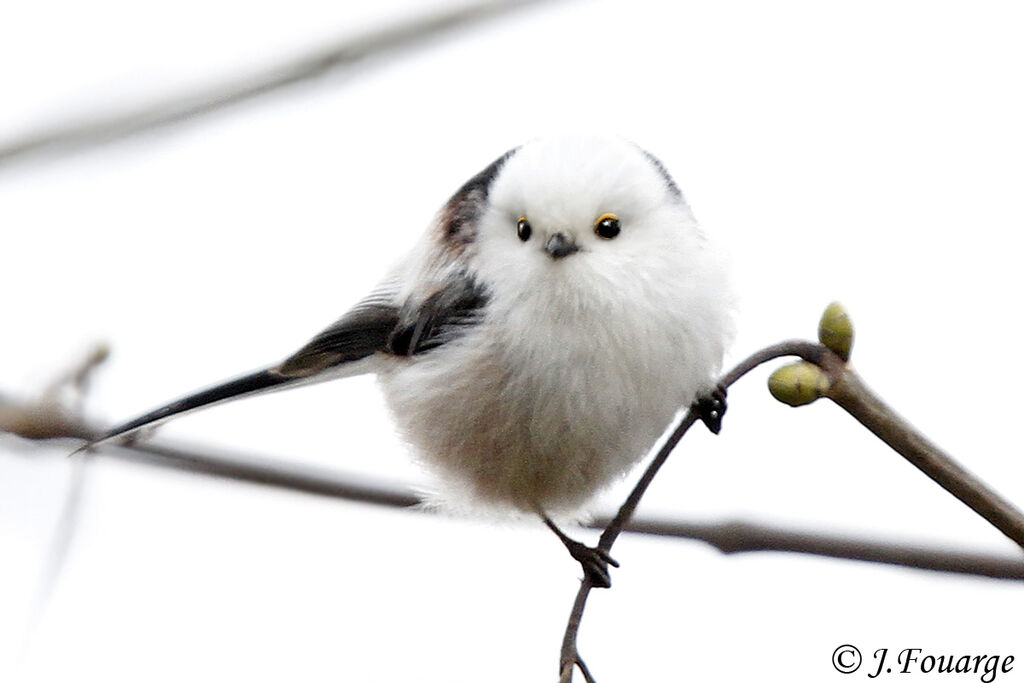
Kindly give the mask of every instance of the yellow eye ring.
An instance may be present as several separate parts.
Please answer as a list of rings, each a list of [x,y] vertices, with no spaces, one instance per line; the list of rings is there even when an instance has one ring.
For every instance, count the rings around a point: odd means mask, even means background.
[[[610,213],[604,213],[595,222],[594,227],[595,233],[600,237],[604,239],[612,239],[620,233],[621,228],[619,219],[617,215]]]

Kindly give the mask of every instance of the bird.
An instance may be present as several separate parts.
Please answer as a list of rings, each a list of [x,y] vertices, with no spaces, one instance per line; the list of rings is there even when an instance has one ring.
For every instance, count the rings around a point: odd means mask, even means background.
[[[699,226],[681,190],[660,160],[637,144],[617,136],[572,134],[536,138],[505,152],[453,192],[407,255],[359,302],[284,361],[180,399],[112,428],[79,451],[124,438],[186,413],[234,399],[339,378],[374,372],[398,430],[415,455],[438,478],[431,502],[460,508],[539,517],[562,541],[596,587],[611,586],[608,565],[619,566],[606,552],[570,539],[558,524],[585,517],[600,492],[626,475],[646,455],[679,411],[692,406],[715,434],[726,408],[724,391],[714,381],[733,335],[733,294],[726,259],[714,240]]]

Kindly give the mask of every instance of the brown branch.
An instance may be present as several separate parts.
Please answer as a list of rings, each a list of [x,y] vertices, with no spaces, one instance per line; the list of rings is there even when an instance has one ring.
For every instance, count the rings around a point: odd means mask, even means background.
[[[178,448],[140,442],[101,451],[103,455],[133,462],[295,491],[316,495],[390,507],[411,508],[419,506],[421,499],[412,490],[366,481],[360,482],[353,476],[322,468],[317,468],[267,459],[243,458],[199,452],[192,449]]]
[[[1024,579],[1024,560],[988,554],[971,554],[899,543],[884,544],[862,539],[773,528],[742,521],[703,523],[638,518],[627,522],[623,531],[706,542],[725,553],[781,551],[889,564],[919,569],[1016,580]],[[310,494],[383,506],[418,509],[419,498],[413,491],[385,483],[359,480],[351,475],[323,468],[306,467],[276,459],[256,459],[194,447],[164,445],[152,442],[137,441],[103,449],[96,456]],[[101,428],[87,425],[53,404],[27,404],[0,396],[0,430],[31,439],[71,438],[85,442],[106,431]],[[611,522],[611,517],[596,518],[586,527],[604,531]]]
[[[1024,549],[1024,514],[911,426],[869,389],[852,369],[845,365],[825,395],[845,410],[869,430],[933,480]]]
[[[691,523],[669,520],[637,519],[628,523],[624,530],[629,532],[703,541],[725,554],[766,551],[798,553],[842,559],[901,566],[916,569],[1013,580],[1024,580],[1024,557],[1002,557],[984,553],[969,553],[955,550],[923,547],[901,542],[881,542],[773,527],[738,520],[718,523]]]
[[[198,118],[253,99],[259,96],[325,75],[370,57],[417,46],[444,33],[538,3],[540,0],[490,0],[427,17],[423,17],[338,44],[330,45],[264,70],[222,82],[197,92],[179,94],[124,111],[108,113],[82,121],[67,122],[0,145],[0,167],[37,155],[62,152],[103,144],[157,128]]]
[[[8,399],[0,395],[0,430],[19,435],[31,439],[42,439],[66,437],[90,439],[95,433],[77,417],[81,412],[84,395],[92,374],[109,358],[109,349],[106,344],[96,343],[80,358],[52,380],[34,402],[23,403]]]

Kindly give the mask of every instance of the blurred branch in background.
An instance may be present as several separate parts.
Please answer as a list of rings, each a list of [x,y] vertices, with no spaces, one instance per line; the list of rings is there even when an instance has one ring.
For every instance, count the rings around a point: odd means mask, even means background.
[[[1024,559],[983,553],[968,553],[905,543],[883,543],[870,540],[776,528],[742,521],[699,523],[636,517],[624,527],[629,532],[702,541],[727,554],[765,551],[798,553],[1003,579],[1024,580]],[[358,502],[420,510],[418,495],[403,487],[366,481],[334,471],[297,465],[280,460],[246,458],[195,448],[175,447],[137,441],[105,449],[92,457],[107,457],[154,466]],[[30,439],[66,438],[89,441],[105,431],[84,423],[58,404],[46,400],[21,402],[0,395],[0,430]],[[597,518],[587,528],[605,529],[609,518]],[[68,376],[79,377],[82,373],[72,372]]]
[[[340,43],[324,46],[312,52],[243,76],[227,80],[196,91],[168,96],[161,100],[123,111],[117,111],[68,122],[31,133],[19,139],[0,142],[0,169],[34,156],[57,155],[111,142],[160,127],[197,119],[220,110],[249,101],[257,97],[351,66],[368,58],[417,47],[444,34],[536,4],[542,4],[542,0],[490,0],[425,17],[420,17]]]

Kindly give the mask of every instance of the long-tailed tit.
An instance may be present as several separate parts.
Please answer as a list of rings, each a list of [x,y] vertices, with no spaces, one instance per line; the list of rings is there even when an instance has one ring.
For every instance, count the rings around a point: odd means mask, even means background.
[[[463,185],[442,208],[414,249],[368,296],[284,362],[184,398],[110,430],[95,444],[128,434],[187,412],[239,397],[340,377],[375,372],[401,433],[440,481],[439,500],[465,506],[482,506],[539,515],[556,532],[597,585],[608,585],[607,555],[566,538],[550,519],[578,515],[595,494],[624,475],[647,453],[679,409],[697,402],[715,432],[725,399],[713,386],[731,330],[731,292],[721,258],[697,225],[679,189],[658,159],[628,141],[589,137],[564,137],[532,141],[503,155]]]

